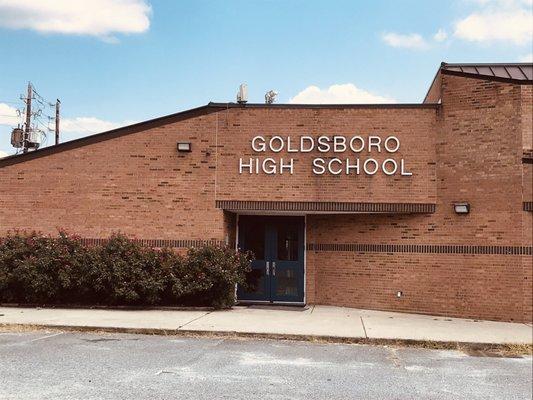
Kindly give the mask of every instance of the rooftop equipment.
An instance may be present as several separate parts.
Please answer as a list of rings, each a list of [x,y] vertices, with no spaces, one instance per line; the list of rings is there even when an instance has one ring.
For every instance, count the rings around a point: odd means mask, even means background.
[[[244,83],[239,86],[239,90],[237,94],[237,102],[240,104],[245,104],[248,100],[248,89],[247,84],[244,84]]]
[[[277,95],[278,97],[278,92],[277,92],[273,90],[269,90],[265,95],[265,103],[268,104],[272,104],[275,102]]]

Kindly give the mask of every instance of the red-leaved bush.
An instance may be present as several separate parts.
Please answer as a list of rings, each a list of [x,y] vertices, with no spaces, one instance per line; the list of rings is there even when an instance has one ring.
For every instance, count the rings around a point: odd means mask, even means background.
[[[170,249],[157,249],[145,247],[121,234],[114,234],[103,245],[85,246],[79,238],[62,232],[56,237],[46,236],[36,233],[15,232],[0,240],[0,302],[34,304],[125,305],[210,306],[218,308],[230,307],[234,302],[235,284],[245,285],[245,276],[250,269],[251,255],[225,247],[210,245],[189,249],[184,257]]]

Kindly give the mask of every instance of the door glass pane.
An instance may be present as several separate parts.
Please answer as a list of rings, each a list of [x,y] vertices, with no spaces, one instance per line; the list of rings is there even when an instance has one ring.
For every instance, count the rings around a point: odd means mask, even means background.
[[[287,269],[285,270],[280,270],[276,275],[277,282],[276,295],[279,296],[298,296],[298,279],[294,269]]]
[[[242,250],[249,251],[253,252],[255,260],[265,260],[265,225],[264,221],[258,220],[248,220],[242,223],[240,227],[243,230],[242,235],[243,241],[242,245]]]
[[[277,235],[277,260],[298,261],[298,245],[299,247],[298,238],[298,226],[292,225],[279,225]]]

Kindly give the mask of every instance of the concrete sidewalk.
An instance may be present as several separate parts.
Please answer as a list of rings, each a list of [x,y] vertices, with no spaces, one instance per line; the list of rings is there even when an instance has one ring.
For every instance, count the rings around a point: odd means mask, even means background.
[[[533,340],[533,328],[531,324],[482,321],[401,313],[385,312],[326,306],[311,306],[304,309],[274,307],[276,308],[246,307],[238,306],[230,310],[214,311],[136,310],[69,309],[53,308],[22,308],[0,307],[0,326],[16,324],[55,327],[156,330],[183,332],[207,332],[309,336],[354,339],[392,339],[424,341],[508,344],[531,344]]]

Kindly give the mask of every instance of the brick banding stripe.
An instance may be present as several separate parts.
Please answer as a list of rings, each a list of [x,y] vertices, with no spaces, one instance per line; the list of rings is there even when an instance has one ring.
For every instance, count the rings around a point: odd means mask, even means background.
[[[416,244],[353,244],[327,243],[323,244],[319,243],[308,243],[306,247],[310,251],[354,252],[400,253],[457,254],[490,254],[513,255],[533,255],[533,246],[492,246],[470,245],[438,245]]]
[[[205,240],[183,239],[131,239],[133,242],[143,245],[141,246],[164,248],[162,247],[175,248],[184,248],[197,247],[205,245],[216,245],[221,246],[225,245],[225,242],[220,240]],[[92,246],[105,244],[109,239],[99,238],[81,238],[80,241],[85,245]]]
[[[533,212],[533,201],[528,201],[530,202],[523,202],[523,210],[526,211]]]
[[[267,211],[308,212],[357,212],[380,213],[434,213],[437,205],[429,203],[387,203],[335,202],[302,202],[268,201],[248,201],[226,200],[216,200],[216,208],[237,211]]]

